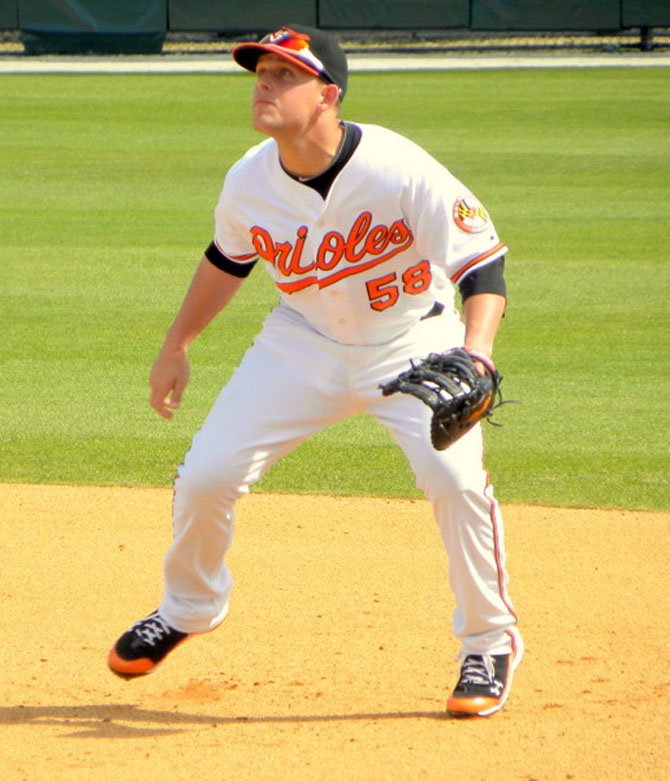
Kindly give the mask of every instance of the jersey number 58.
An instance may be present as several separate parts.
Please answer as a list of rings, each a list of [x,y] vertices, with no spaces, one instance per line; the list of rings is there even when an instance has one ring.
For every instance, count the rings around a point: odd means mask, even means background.
[[[399,282],[397,272],[392,272],[368,281],[366,286],[371,308],[377,311],[382,311],[395,305],[400,295],[400,289],[410,295],[417,295],[427,290],[433,280],[429,260],[421,260],[420,262],[408,268],[402,274]]]

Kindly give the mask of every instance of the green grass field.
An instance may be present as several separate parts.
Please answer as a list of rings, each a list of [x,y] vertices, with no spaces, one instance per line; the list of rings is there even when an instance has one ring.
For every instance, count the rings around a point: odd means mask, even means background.
[[[214,207],[226,168],[258,137],[249,127],[250,76],[0,76],[0,323],[2,330],[0,401],[0,481],[169,486],[175,467],[223,381],[232,371],[275,298],[268,276],[258,267],[231,306],[192,347],[193,378],[179,418],[166,424],[146,404],[148,368],[212,232]],[[653,509],[670,508],[668,481],[669,228],[670,118],[666,68],[462,72],[353,75],[343,117],[388,125],[423,144],[478,194],[492,212],[498,231],[511,249],[506,263],[510,304],[496,347],[506,396],[523,402],[498,410],[502,428],[487,427],[487,462],[502,501]],[[418,496],[408,467],[383,430],[362,416],[323,432],[277,465],[256,489],[264,491]]]

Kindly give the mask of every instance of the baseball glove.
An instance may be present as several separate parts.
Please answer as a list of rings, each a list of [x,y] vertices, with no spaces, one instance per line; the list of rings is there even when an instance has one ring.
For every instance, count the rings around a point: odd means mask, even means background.
[[[491,417],[493,409],[502,403],[499,387],[502,379],[492,362],[483,356],[460,348],[454,348],[442,353],[432,353],[418,362],[410,361],[411,368],[401,373],[394,379],[381,385],[382,394],[386,396],[399,392],[413,395],[427,405],[433,412],[431,423],[431,442],[436,450],[444,450],[456,441],[483,419]],[[475,362],[481,363],[486,371],[483,375],[478,372]]]

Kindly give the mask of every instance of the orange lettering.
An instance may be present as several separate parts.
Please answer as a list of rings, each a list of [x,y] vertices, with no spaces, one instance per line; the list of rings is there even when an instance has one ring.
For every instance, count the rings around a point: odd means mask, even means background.
[[[259,256],[265,260],[274,263],[275,253],[275,245],[268,231],[257,226],[251,228],[251,235],[252,243]]]
[[[291,272],[291,259],[290,255],[293,245],[289,242],[282,242],[274,244],[275,248],[274,264],[278,271],[284,276],[289,276]]]
[[[345,242],[343,236],[334,230],[324,235],[317,252],[316,265],[319,270],[329,270],[335,267],[341,260],[344,250]]]
[[[372,220],[372,216],[370,212],[366,211],[361,213],[354,222],[351,228],[346,242],[345,251],[345,256],[348,261],[353,263],[362,259],[368,251],[366,239]],[[359,251],[356,250],[357,245],[361,245]]]
[[[409,228],[403,220],[398,220],[390,227],[391,235],[390,237],[391,243],[398,245],[403,244],[409,240],[410,245],[412,243],[413,237]]]
[[[390,237],[390,231],[386,226],[378,225],[373,228],[368,237],[366,243],[366,249],[369,254],[375,255],[379,255],[385,250],[389,243]]]
[[[316,283],[320,287],[326,287],[352,274],[360,273],[383,263],[408,248],[414,242],[414,236],[406,223],[400,218],[388,226],[381,224],[372,226],[372,215],[370,211],[363,211],[356,217],[346,237],[337,231],[329,231],[323,237],[317,250],[315,259],[302,265],[304,249],[308,235],[308,226],[302,225],[297,229],[295,241],[275,242],[268,230],[254,225],[250,230],[252,244],[260,257],[274,265],[280,277],[304,276],[316,269],[324,272],[333,271],[331,275],[320,278],[310,277],[288,283],[276,282],[279,288],[288,292],[296,292]],[[343,259],[354,265],[334,271]]]
[[[308,232],[307,226],[302,225],[297,231],[297,238],[294,250],[291,256],[291,260],[288,273],[298,274],[299,275],[311,271],[315,265],[314,261],[306,266],[301,266],[302,253]]]

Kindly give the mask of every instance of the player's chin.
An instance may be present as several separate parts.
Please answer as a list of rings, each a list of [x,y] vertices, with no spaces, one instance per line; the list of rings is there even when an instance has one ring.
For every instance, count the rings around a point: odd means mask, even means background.
[[[266,114],[254,111],[252,119],[254,129],[263,133],[270,133],[278,128],[278,123]]]
[[[270,104],[261,102],[253,106],[252,113],[252,121],[255,129],[260,130],[277,128],[281,123],[280,119],[274,107]]]

